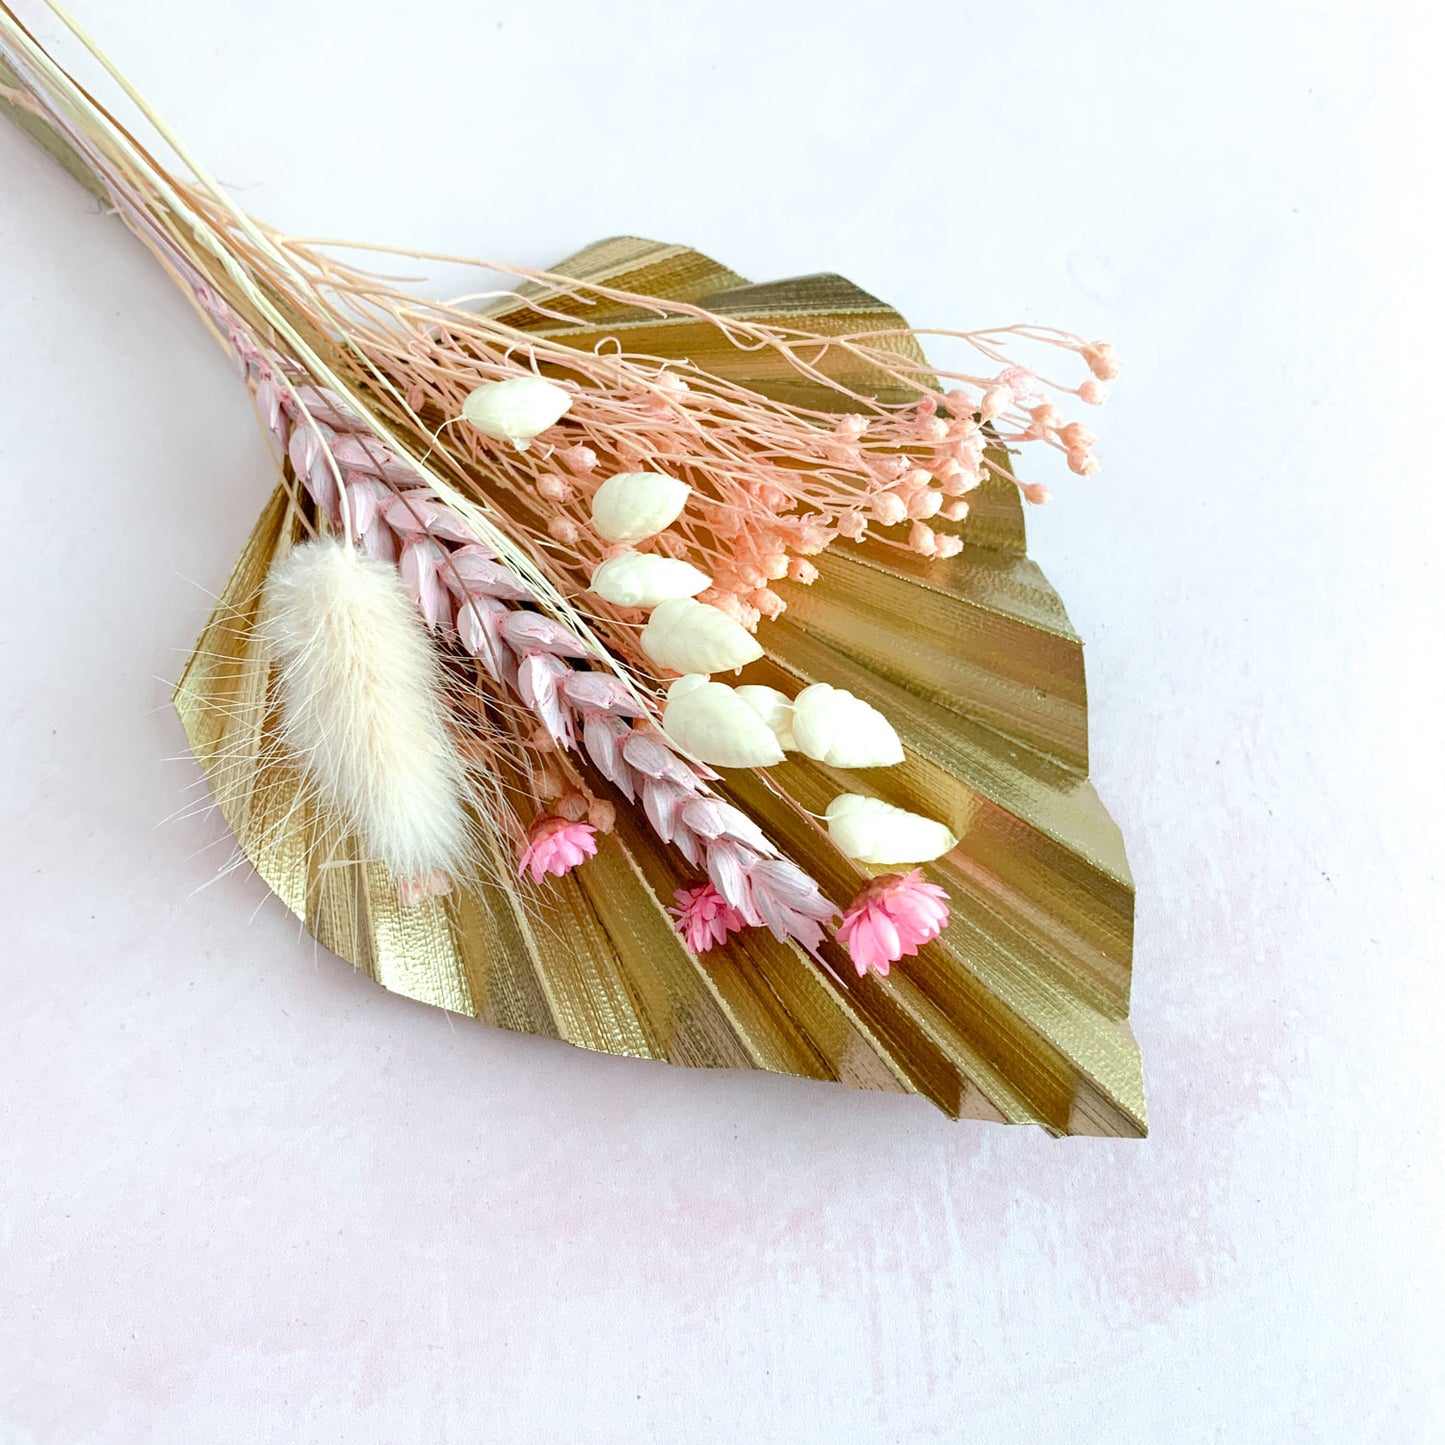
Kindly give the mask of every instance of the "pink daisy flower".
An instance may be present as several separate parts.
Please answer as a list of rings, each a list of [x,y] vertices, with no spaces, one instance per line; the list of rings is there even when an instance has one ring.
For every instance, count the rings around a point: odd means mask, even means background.
[[[739,931],[747,925],[744,917],[719,894],[711,882],[689,888],[677,889],[674,894],[674,905],[667,909],[689,950],[695,953],[702,953],[725,942],[729,933]]]
[[[530,873],[533,884],[540,884],[547,875],[562,876],[596,853],[595,829],[587,823],[571,821],[557,815],[542,815],[536,819],[529,830],[528,843],[519,861],[518,876]]]
[[[903,956],[915,954],[922,945],[938,937],[950,917],[946,894],[941,887],[922,881],[921,870],[916,869],[907,874],[889,874],[873,879],[863,888],[845,912],[836,936],[846,947],[860,978],[871,968],[881,976],[887,976],[891,963]]]

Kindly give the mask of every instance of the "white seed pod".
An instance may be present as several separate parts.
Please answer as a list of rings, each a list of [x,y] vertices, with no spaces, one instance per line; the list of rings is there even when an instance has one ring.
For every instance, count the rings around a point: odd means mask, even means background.
[[[520,451],[527,451],[534,437],[556,423],[570,407],[571,397],[566,390],[538,376],[524,375],[502,381],[486,383],[473,390],[463,402],[462,415],[475,428],[490,437],[511,442]]]
[[[620,473],[606,480],[592,497],[591,508],[592,523],[599,536],[612,543],[632,543],[648,538],[665,529],[681,515],[691,491],[686,484],[658,472]]]
[[[700,674],[690,674],[676,680],[669,688],[662,727],[680,748],[702,762],[715,767],[766,767],[782,761],[784,755],[776,737],[756,711],[726,684],[712,682]]]
[[[785,694],[769,686],[749,684],[735,688],[736,694],[750,705],[770,728],[784,750],[793,751],[798,747],[793,730],[792,704]]]
[[[921,864],[939,858],[957,846],[958,838],[943,824],[896,807],[879,799],[856,794],[842,794],[829,804],[826,813],[829,836],[846,856],[863,863],[892,866]]]
[[[684,560],[658,555],[642,554],[628,550],[603,562],[592,575],[590,590],[604,600],[620,606],[650,608],[672,599],[693,597],[710,586],[712,579],[705,573]]]
[[[652,613],[639,638],[641,650],[657,666],[681,673],[711,673],[738,669],[763,655],[763,650],[750,633],[721,610],[690,598],[676,598],[661,603]]]
[[[798,749],[808,757],[834,767],[863,768],[897,765],[905,760],[902,745],[892,725],[877,709],[848,691],[822,682],[805,687],[793,701],[793,731]]]

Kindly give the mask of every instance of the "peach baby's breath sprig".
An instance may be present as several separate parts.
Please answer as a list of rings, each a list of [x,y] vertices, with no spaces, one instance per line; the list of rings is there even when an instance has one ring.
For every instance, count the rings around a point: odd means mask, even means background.
[[[887,545],[942,559],[956,554],[962,543],[949,526],[967,517],[970,493],[989,475],[1014,479],[997,461],[1001,451],[1036,444],[1059,453],[1073,472],[1087,477],[1097,471],[1093,432],[1061,410],[1064,400],[1102,401],[1102,381],[1118,370],[1111,348],[1060,331],[1024,326],[940,335],[966,343],[985,365],[976,372],[936,372],[902,346],[924,333],[885,331],[831,337],[713,315],[699,307],[673,302],[668,313],[712,329],[727,344],[772,353],[783,372],[826,383],[838,409],[828,413],[762,395],[695,366],[570,344],[565,323],[546,337],[518,334],[500,319],[391,290],[308,243],[275,235],[273,241],[328,305],[363,304],[366,319],[351,331],[362,365],[432,429],[466,414],[481,374],[507,386],[520,371],[544,374],[574,390],[571,405],[521,450],[488,427],[448,426],[436,443],[461,473],[486,469],[493,503],[530,536],[569,585],[583,588],[616,543],[645,541],[649,552],[685,559],[713,579],[699,600],[720,607],[751,631],[787,606],[772,584],[786,578],[806,585],[816,573],[812,560],[838,540],[874,536]],[[572,323],[582,339],[591,335],[588,311],[605,306],[657,310],[652,299],[602,285],[487,263],[546,296],[531,303]],[[611,488],[632,476],[660,479],[691,494],[687,510],[636,537],[623,535],[612,518]],[[1074,383],[1053,381],[1009,358],[1015,345],[1073,355],[1086,374]],[[824,356],[838,356],[872,376],[875,395],[858,392],[819,370]],[[1022,483],[1024,499],[1037,503],[1048,497],[1042,484]]]

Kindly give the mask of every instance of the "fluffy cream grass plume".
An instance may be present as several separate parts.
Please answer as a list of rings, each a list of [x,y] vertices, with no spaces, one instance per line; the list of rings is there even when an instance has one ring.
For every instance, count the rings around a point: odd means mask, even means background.
[[[319,796],[363,841],[370,858],[386,867],[398,881],[403,904],[448,891],[472,852],[465,806],[466,773],[448,725],[440,667],[415,608],[394,568],[324,537],[296,546],[273,566],[266,587],[263,633],[278,668],[282,741],[302,767]]]

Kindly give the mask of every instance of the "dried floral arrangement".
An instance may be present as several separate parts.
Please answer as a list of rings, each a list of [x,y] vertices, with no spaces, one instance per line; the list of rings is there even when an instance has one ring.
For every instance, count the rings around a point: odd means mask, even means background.
[[[1078,412],[1101,402],[1118,366],[1111,347],[1042,326],[925,334],[835,275],[758,287],[690,249],[625,238],[599,243],[546,273],[485,263],[506,289],[436,302],[340,259],[346,248],[284,236],[242,212],[67,15],[54,7],[179,160],[169,170],[0,5],[0,104],[121,218],[185,290],[238,367],[276,449],[280,479],[176,691],[177,708],[240,851],[320,940],[394,990],[514,1028],[672,1063],[754,1067],[924,1095],[950,1114],[1039,1124],[1056,1133],[1143,1134],[1139,1056],[1127,1026],[1133,892],[1118,835],[1089,785],[1081,650],[1058,600],[1024,554],[1021,502],[1045,502],[1046,488],[1013,474],[1019,452],[1055,450],[1081,478],[1096,472],[1094,436]],[[951,336],[977,358],[973,372],[936,372],[920,348],[924,335]]]

